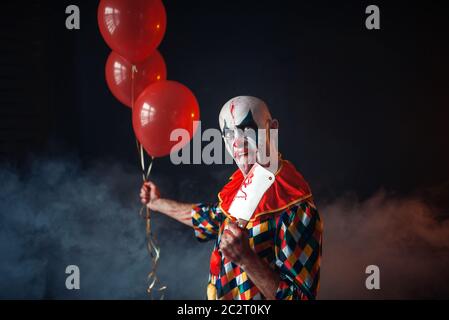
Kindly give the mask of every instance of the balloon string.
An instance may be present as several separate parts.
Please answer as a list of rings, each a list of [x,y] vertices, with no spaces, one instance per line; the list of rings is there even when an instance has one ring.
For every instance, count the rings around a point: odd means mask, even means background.
[[[152,231],[151,226],[151,213],[148,207],[144,205],[146,212],[146,217],[145,215],[146,223],[146,229],[147,249],[151,258],[152,266],[151,272],[148,274],[147,278],[149,283],[148,287],[147,292],[151,295],[154,288],[158,281],[158,276],[157,278],[156,272],[160,255],[160,249],[157,244],[156,239]],[[150,163],[148,167],[146,175],[145,174],[142,181],[147,181],[150,175],[153,162],[155,158],[152,158]],[[155,290],[159,291],[163,291],[167,288],[164,286],[161,287]],[[140,146],[141,155],[143,155],[143,148]],[[142,172],[145,172],[145,168],[142,166]],[[160,299],[164,298],[163,293]],[[142,213],[142,207],[141,212]]]
[[[151,216],[150,211],[148,207],[146,207],[146,227],[147,245],[147,249],[150,255],[152,262],[152,269],[150,273],[149,273],[147,277],[149,284],[147,291],[151,296],[152,291],[157,283],[159,282],[156,272],[160,255],[160,248],[157,244],[156,238],[153,233],[151,227]],[[145,181],[149,181],[148,180],[154,160],[153,156],[148,168]],[[167,287],[162,285],[155,290],[160,291],[158,292],[163,292]],[[160,298],[161,300],[164,298],[164,294],[162,293]],[[143,154],[143,147],[142,149],[141,149]]]
[[[152,298],[152,293],[155,286],[159,281],[156,272],[160,255],[160,249],[157,244],[156,239],[151,229],[151,217],[150,210],[145,204],[140,210],[139,215],[142,216],[144,207],[146,209],[146,213],[145,217],[146,223],[146,239],[147,243],[146,246],[150,256],[151,260],[151,270],[147,277],[148,285],[147,292]],[[151,161],[149,165],[147,170],[145,170],[146,166],[145,161],[145,155],[143,147],[140,143],[136,137],[136,143],[138,154],[139,155],[143,181],[148,182],[154,160],[154,157],[151,157]],[[131,105],[132,111],[134,108],[134,102],[135,80],[135,72],[137,72],[137,69],[135,65],[132,65],[131,82]],[[164,299],[163,291],[168,287],[162,286],[156,289],[157,291],[162,292],[160,299]]]
[[[135,73],[138,71],[136,65],[133,64],[132,66],[131,73],[131,107],[132,111],[134,107],[135,84]]]

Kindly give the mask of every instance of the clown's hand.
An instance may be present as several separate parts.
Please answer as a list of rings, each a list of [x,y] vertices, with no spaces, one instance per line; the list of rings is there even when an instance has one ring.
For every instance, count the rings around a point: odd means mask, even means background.
[[[247,261],[251,258],[254,253],[251,249],[249,245],[249,240],[247,230],[239,228],[236,223],[230,222],[223,232],[220,243],[219,248],[225,257],[233,262],[238,265],[246,264]]]
[[[140,197],[142,204],[146,205],[149,209],[154,210],[155,210],[154,205],[155,202],[159,199],[160,199],[160,193],[158,188],[153,182],[149,181],[145,182],[144,182],[141,188],[140,193]]]

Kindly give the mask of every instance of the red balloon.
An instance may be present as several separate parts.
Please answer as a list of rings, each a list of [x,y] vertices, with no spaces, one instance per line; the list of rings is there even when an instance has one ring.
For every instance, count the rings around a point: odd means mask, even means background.
[[[106,63],[105,71],[106,81],[111,92],[117,99],[128,107],[132,107],[132,64],[124,58],[115,52],[111,52]],[[165,62],[160,53],[156,50],[152,55],[142,62],[136,65],[136,70],[134,73],[134,101],[140,95],[147,86],[157,81],[164,80],[166,79],[166,67]]]
[[[98,9],[97,17],[100,31],[106,42],[112,50],[118,53],[132,63],[137,63],[142,61],[152,53],[159,45],[165,33],[166,27],[166,12],[161,0],[101,0]]]
[[[172,152],[178,151],[182,147],[192,138],[195,133],[197,128],[193,122],[199,120],[199,108],[198,103],[193,93],[185,86],[175,81],[159,81],[146,88],[136,101],[133,110],[133,127],[137,138],[149,155],[156,157],[160,157],[168,155]],[[179,128],[185,129],[189,134],[190,139],[182,145],[177,141],[170,141],[170,135],[172,131]],[[176,149],[171,149],[176,146]]]

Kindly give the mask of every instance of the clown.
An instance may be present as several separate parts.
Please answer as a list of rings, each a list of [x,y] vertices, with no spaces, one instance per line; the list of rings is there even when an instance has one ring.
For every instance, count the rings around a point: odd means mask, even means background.
[[[240,300],[263,299],[315,299],[319,285],[322,232],[322,222],[315,206],[309,186],[302,176],[289,161],[282,159],[277,149],[277,137],[278,121],[272,118],[267,105],[257,97],[239,96],[230,100],[222,107],[219,117],[220,127],[227,151],[231,154],[238,167],[227,183],[218,194],[217,204],[199,203],[195,204],[183,203],[161,197],[157,186],[151,181],[144,184],[141,189],[141,201],[151,209],[167,215],[193,228],[196,237],[201,241],[214,241],[214,247],[210,261],[210,271],[207,292],[207,299],[236,299]],[[229,213],[229,208],[247,174],[256,162],[271,171],[275,176],[275,181],[263,196],[248,224],[243,228],[238,227],[234,219]]]
[[[265,166],[274,173],[277,169],[278,162],[277,143],[277,132],[278,124],[277,120],[273,120],[266,104],[258,98],[246,96],[241,96],[232,99],[225,104],[221,110],[219,117],[220,127],[227,151],[231,154],[234,160],[239,168],[245,176],[250,170],[252,165],[256,162]]]

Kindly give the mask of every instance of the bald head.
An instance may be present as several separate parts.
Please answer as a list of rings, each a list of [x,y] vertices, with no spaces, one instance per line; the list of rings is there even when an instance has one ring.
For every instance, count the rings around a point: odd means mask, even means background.
[[[239,126],[244,126],[248,124],[255,126],[255,131],[258,128],[265,130],[268,120],[271,120],[271,115],[265,102],[258,98],[250,96],[239,96],[231,99],[225,103],[221,110],[219,117],[220,128],[223,133],[225,128],[232,129]]]
[[[270,138],[271,129],[277,129],[278,124],[277,120],[273,120],[265,102],[258,98],[250,96],[239,96],[231,99],[225,103],[221,110],[219,117],[220,128],[224,138],[227,151],[231,154],[241,171],[246,175],[254,163],[258,162],[260,164],[269,163],[272,170],[276,170],[277,166],[277,132],[274,140]],[[270,157],[267,161],[266,155]]]

